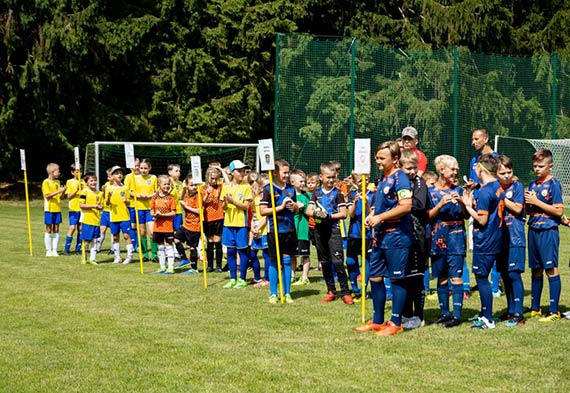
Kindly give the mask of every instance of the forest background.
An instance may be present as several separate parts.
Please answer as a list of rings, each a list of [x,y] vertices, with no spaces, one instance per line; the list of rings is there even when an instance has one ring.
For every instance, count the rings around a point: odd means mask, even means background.
[[[73,161],[73,146],[83,146],[96,140],[203,142],[244,142],[273,137],[275,46],[276,33],[302,33],[351,36],[363,41],[401,48],[435,49],[459,46],[476,52],[520,56],[555,53],[570,55],[570,1],[494,0],[416,0],[394,1],[324,0],[285,0],[267,1],[245,0],[142,0],[138,1],[108,0],[0,0],[0,180],[14,180],[20,177],[18,149],[25,148],[29,158],[28,175],[33,181],[45,178],[45,164],[55,158],[63,165]]]

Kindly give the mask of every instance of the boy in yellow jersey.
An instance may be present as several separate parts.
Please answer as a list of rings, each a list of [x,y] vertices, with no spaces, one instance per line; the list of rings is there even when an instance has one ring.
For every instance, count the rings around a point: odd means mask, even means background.
[[[127,253],[127,257],[122,264],[128,264],[132,261],[133,248],[130,235],[130,221],[128,192],[127,187],[122,184],[123,176],[123,169],[118,166],[114,166],[111,170],[111,177],[112,185],[106,188],[106,203],[110,205],[111,209],[111,222],[110,227],[113,238],[113,248],[115,257],[113,263],[116,264],[121,263],[119,234],[123,231],[123,237],[126,243]]]
[[[139,168],[140,164],[140,159],[137,157],[135,157],[134,162],[135,167],[133,168],[133,172],[126,174],[124,178],[124,183],[128,190],[129,190],[128,197],[130,203],[129,208],[131,227],[131,229],[129,233],[132,241],[134,252],[138,252],[138,237],[137,232],[135,212],[134,199],[134,193],[135,185],[134,181],[135,177],[140,174]]]
[[[102,245],[105,239],[105,235],[108,227],[110,227],[110,213],[111,211],[110,206],[107,202],[106,193],[106,188],[112,185],[111,176],[111,168],[106,170],[107,177],[107,181],[102,187],[101,191],[102,195],[101,199],[103,208],[100,219],[100,235],[96,242],[96,249],[98,254],[101,250]],[[113,246],[111,246],[110,253],[113,254]]]
[[[157,257],[158,245],[152,240],[154,217],[151,215],[150,202],[157,190],[157,180],[156,176],[150,174],[151,167],[151,163],[149,159],[142,159],[139,165],[140,174],[135,176],[136,190],[137,194],[136,207],[138,211],[138,216],[142,250],[145,261],[151,260],[158,262]],[[151,245],[152,255],[149,258],[147,238],[147,232],[151,239]]]
[[[84,181],[77,178],[81,170],[81,165],[76,169],[75,164],[71,164],[71,178],[66,181],[66,190],[65,194],[69,201],[69,209],[68,213],[69,221],[69,228],[66,236],[64,248],[64,255],[69,255],[69,254],[75,231],[77,228],[77,238],[75,252],[79,253],[81,249],[81,238],[80,234],[81,228],[80,218],[81,214],[80,201],[80,194],[85,185]]]
[[[44,242],[46,250],[46,257],[54,256],[58,256],[57,250],[59,241],[59,225],[62,221],[60,204],[61,196],[66,190],[65,186],[62,187],[58,179],[60,175],[59,165],[54,163],[49,163],[46,168],[48,176],[42,183],[42,191],[44,202],[44,223],[46,227],[44,238]]]
[[[100,235],[100,220],[101,210],[103,209],[101,197],[102,193],[97,191],[97,176],[93,173],[87,173],[84,177],[87,187],[82,190],[79,195],[80,203],[80,207],[83,212],[83,219],[82,224],[81,239],[85,244],[85,249],[90,250],[89,261],[90,264],[96,265],[97,241]]]
[[[245,279],[245,275],[246,269],[240,272],[240,279],[237,281],[237,258],[238,252],[240,260],[243,264],[247,264],[248,256],[247,257],[249,228],[248,219],[248,210],[253,199],[251,187],[245,178],[245,172],[249,167],[239,160],[235,160],[230,163],[229,168],[232,178],[232,182],[223,186],[220,197],[225,214],[222,235],[222,244],[228,248],[227,257],[230,276],[230,280],[223,288],[242,288],[248,285]]]

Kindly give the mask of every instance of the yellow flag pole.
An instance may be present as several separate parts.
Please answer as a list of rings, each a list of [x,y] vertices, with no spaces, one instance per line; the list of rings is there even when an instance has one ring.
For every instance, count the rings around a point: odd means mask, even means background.
[[[361,182],[362,183],[361,190],[361,203],[362,207],[361,220],[361,254],[362,270],[361,279],[362,277],[361,286],[361,318],[363,325],[366,321],[366,254],[366,230],[365,226],[366,212],[366,204],[367,200],[366,189],[366,175],[362,173]]]
[[[203,285],[206,290],[208,286],[207,277],[207,267],[206,246],[207,244],[204,231],[203,219],[204,221],[203,206],[202,195],[201,193],[203,186],[198,186],[198,204],[200,227],[200,237],[202,242],[201,253],[203,269]]]
[[[29,198],[28,187],[27,176],[27,172],[28,171],[24,170],[24,184],[25,188],[26,208],[27,217],[28,233],[29,246],[30,252],[30,256],[33,256],[32,235],[31,230],[31,222],[30,211]]]
[[[278,229],[276,213],[276,203],[275,199],[273,186],[272,171],[268,171],[270,186],[270,192],[272,204],[273,230],[274,228],[275,242],[277,260],[278,274],[279,291],[280,303],[284,304],[283,286],[281,260],[279,242],[278,233]]]
[[[140,271],[141,274],[144,274],[144,268],[142,251],[142,247],[140,231],[139,217],[138,213],[137,202],[137,185],[135,175],[135,169],[131,167],[131,172],[133,181],[132,183],[134,188],[133,191],[134,196],[135,218],[137,234],[138,244]]]

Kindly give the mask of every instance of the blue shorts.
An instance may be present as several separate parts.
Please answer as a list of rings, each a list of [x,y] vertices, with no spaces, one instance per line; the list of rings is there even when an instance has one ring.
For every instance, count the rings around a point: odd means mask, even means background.
[[[267,236],[263,235],[258,238],[254,238],[252,239],[251,248],[255,250],[263,250],[268,248]]]
[[[151,214],[151,210],[138,210],[139,224],[140,225],[142,225],[150,222],[154,222],[154,219]]]
[[[391,279],[398,279],[406,277],[406,268],[409,252],[409,248],[394,248],[386,249],[378,247],[373,247],[372,249],[370,265],[370,270],[368,275],[370,278],[387,277]]]
[[[129,207],[130,222],[134,225],[136,225],[136,218],[135,213],[136,215],[136,209],[133,207]]]
[[[110,226],[109,227],[111,231],[112,235],[118,235],[120,232],[128,234],[131,229],[130,222],[131,221],[123,221],[119,222],[111,222]]]
[[[473,254],[473,258],[472,271],[475,276],[488,276],[494,264],[498,260],[499,254],[479,254],[475,252]]]
[[[109,227],[111,222],[110,219],[110,212],[108,211],[102,211],[101,213],[100,222],[100,226],[107,227]]]
[[[503,249],[501,253],[497,262],[497,270],[502,273],[509,272],[521,272],[521,273],[525,271],[525,254],[526,248],[524,247],[509,246],[508,248]]]
[[[239,249],[243,249],[248,247],[249,228],[245,227],[225,227],[224,225],[222,233],[222,245],[227,247],[231,247]]]
[[[431,255],[432,277],[443,278],[447,278],[451,277],[454,278],[458,277],[462,277],[464,262],[464,255]]]
[[[83,224],[82,227],[81,236],[81,240],[89,242],[93,240],[98,239],[100,236],[100,227],[87,224]]]
[[[182,226],[183,222],[183,215],[181,214],[176,214],[173,219],[173,225],[174,231],[176,231]]]
[[[79,224],[79,220],[81,215],[81,212],[79,211],[69,211],[68,214],[69,221],[69,225],[71,226]]]
[[[529,227],[528,236],[528,254],[529,268],[534,269],[550,269],[558,267],[559,237],[559,232],[557,227],[550,229],[537,231]]]
[[[62,217],[61,212],[54,213],[50,212],[44,212],[44,224],[47,225],[57,225],[61,223],[62,221]]]

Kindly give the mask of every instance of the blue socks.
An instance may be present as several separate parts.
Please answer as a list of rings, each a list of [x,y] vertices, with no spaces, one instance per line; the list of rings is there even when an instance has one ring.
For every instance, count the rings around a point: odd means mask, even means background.
[[[515,314],[523,315],[523,306],[524,290],[524,286],[520,272],[509,272],[509,278],[511,282],[512,292],[511,296],[512,306],[509,307],[510,310],[512,307],[512,313]]]
[[[292,259],[291,256],[283,256],[282,263],[283,272],[282,270],[283,278],[283,294],[290,294],[291,282],[292,265],[291,264]]]
[[[240,262],[240,279],[244,280],[246,279],[248,264],[248,257],[247,250],[249,249],[245,248],[247,249],[238,249],[237,252],[239,254]],[[237,258],[236,260],[236,270],[237,268]],[[229,256],[228,257],[228,262],[229,260]],[[229,250],[228,253],[229,254]]]
[[[265,261],[266,265],[268,265],[268,274],[270,286],[270,295],[274,295],[277,296],[278,294],[278,275],[277,262],[272,260],[268,257]]]
[[[531,310],[535,311],[539,311],[540,307],[541,295],[543,287],[543,277],[542,275],[538,277],[532,276],[531,283]]]
[[[228,247],[227,252],[227,259],[228,267],[230,275],[230,279],[234,279],[234,281],[237,277],[237,252],[236,248],[232,247]]]
[[[439,304],[441,312],[441,314],[445,316],[450,314],[449,305],[449,283],[441,284],[438,281],[437,288],[437,292]]]
[[[552,313],[558,313],[558,308],[561,291],[561,283],[560,276],[557,276],[548,278],[549,284],[550,302],[550,306],[549,311]]]
[[[499,272],[497,271],[496,262],[494,262],[492,267],[491,274],[491,283],[492,293],[495,293],[499,291],[499,284],[501,276]]]
[[[373,318],[373,323],[380,324],[384,323],[384,315],[386,299],[386,288],[384,282],[380,282],[370,281],[371,293],[372,300],[374,313]]]
[[[358,286],[357,278],[360,273],[360,270],[357,259],[351,256],[347,256],[346,261],[347,268],[352,291],[354,293],[360,293]]]
[[[467,262],[464,258],[463,270],[462,274],[463,288],[464,291],[470,291],[470,275],[467,263]]]
[[[255,281],[259,281],[261,279],[260,274],[260,262],[257,256],[257,250],[252,249],[250,248],[249,254],[249,258],[252,264],[252,266],[254,274],[254,279]]]
[[[430,271],[428,266],[426,266],[424,273],[424,279],[423,277],[424,286],[424,290],[426,295],[428,295],[430,290]]]
[[[492,294],[491,287],[488,277],[484,276],[476,276],[477,285],[478,285],[481,302],[481,314],[485,317],[490,321],[492,320],[492,316],[493,308],[492,310],[493,302],[493,298]]]
[[[268,282],[269,280],[269,268],[271,263],[271,259],[269,256],[267,249],[263,249],[262,252],[262,256],[264,260],[264,277]]]
[[[74,238],[70,236],[66,236],[65,240],[64,251],[65,253],[69,253],[70,249],[73,239]]]
[[[391,284],[392,284],[392,292],[393,296],[392,301],[392,310],[391,321],[398,326],[401,326],[401,320],[404,309],[407,296],[407,291],[405,279],[398,280],[394,280]]]
[[[464,289],[463,284],[451,284],[452,288],[453,311],[453,317],[457,319],[461,320],[462,309],[463,303],[463,293]]]

